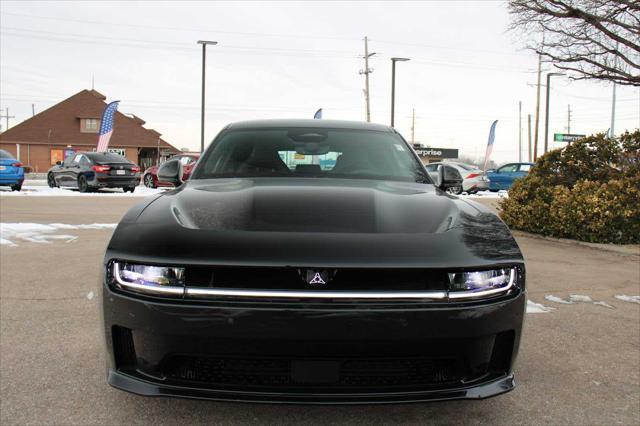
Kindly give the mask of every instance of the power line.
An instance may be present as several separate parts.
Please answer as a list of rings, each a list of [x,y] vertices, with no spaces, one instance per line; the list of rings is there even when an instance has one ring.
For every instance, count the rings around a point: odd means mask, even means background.
[[[109,21],[84,20],[56,17],[39,16],[35,15],[3,12],[3,15],[19,16],[23,17],[39,19],[91,24],[111,26],[116,26],[138,28],[152,29],[164,31],[182,31],[194,33],[200,33],[204,32],[212,34],[232,34],[248,36],[265,37],[278,37],[298,39],[302,38],[317,39],[349,40],[356,41],[360,39],[356,38],[351,38],[334,36],[318,35],[283,34],[269,33],[259,33],[211,30],[211,28],[181,27],[155,26],[151,25],[131,24]]]

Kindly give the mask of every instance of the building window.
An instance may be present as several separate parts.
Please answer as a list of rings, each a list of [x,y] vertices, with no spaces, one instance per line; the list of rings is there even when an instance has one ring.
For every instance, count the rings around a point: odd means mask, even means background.
[[[91,118],[84,118],[86,119],[81,119],[81,132],[90,133],[98,133],[100,122],[100,120]]]

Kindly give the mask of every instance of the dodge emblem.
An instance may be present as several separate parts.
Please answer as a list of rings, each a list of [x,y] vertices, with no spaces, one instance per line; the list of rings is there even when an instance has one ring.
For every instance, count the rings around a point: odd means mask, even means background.
[[[300,277],[307,285],[315,287],[324,286],[328,284],[332,280],[336,273],[336,270],[330,269],[299,269],[298,272]]]
[[[326,283],[322,278],[319,272],[316,272],[312,280],[308,282],[310,283],[308,284],[326,284]]]

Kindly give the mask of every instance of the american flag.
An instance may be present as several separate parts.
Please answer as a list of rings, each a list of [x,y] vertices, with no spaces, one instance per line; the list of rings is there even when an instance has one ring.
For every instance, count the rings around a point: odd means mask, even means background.
[[[490,130],[487,147],[486,149],[485,158],[483,169],[485,172],[487,169],[487,165],[488,165],[494,142],[495,136],[495,130],[498,120],[495,120],[492,124]]]
[[[112,135],[114,126],[114,117],[118,107],[119,101],[115,101],[108,104],[103,114],[100,128],[99,133],[99,137],[97,147],[97,152],[106,152],[109,144],[110,139]]]

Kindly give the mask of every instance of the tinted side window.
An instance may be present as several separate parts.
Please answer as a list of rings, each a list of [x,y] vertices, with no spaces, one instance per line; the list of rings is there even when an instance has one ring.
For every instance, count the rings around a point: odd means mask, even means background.
[[[0,159],[13,159],[14,157],[8,152],[4,150],[0,150]]]
[[[91,162],[88,158],[88,157],[83,155],[81,158],[80,162],[80,166],[83,167],[90,167],[92,163]]]
[[[506,173],[515,172],[517,169],[517,165],[515,164],[508,164],[510,165],[506,165],[498,169],[499,172],[502,173]]]

